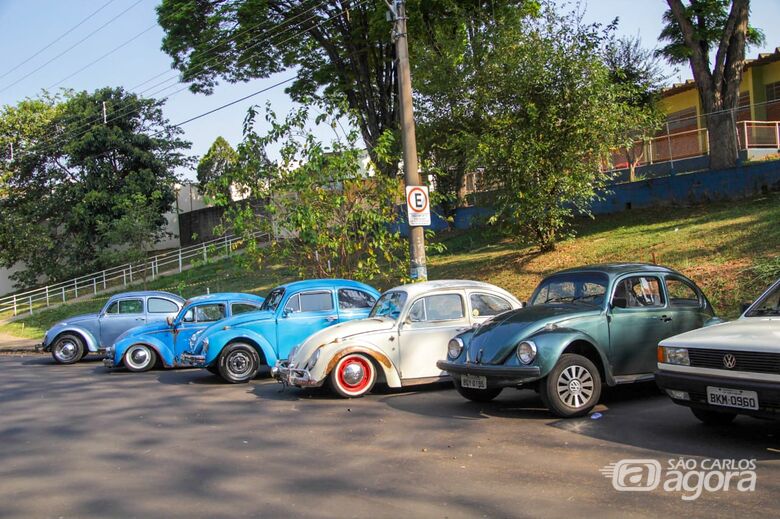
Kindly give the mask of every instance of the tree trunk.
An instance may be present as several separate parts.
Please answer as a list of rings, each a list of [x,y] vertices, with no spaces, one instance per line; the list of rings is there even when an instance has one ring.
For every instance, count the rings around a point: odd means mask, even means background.
[[[729,111],[712,114],[707,117],[707,128],[709,135],[710,169],[723,169],[733,167],[736,163],[738,157],[737,134],[737,129],[734,118],[733,112]]]

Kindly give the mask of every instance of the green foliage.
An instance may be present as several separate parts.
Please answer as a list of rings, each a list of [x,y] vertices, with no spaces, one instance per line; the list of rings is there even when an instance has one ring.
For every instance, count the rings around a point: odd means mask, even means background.
[[[190,144],[178,138],[181,130],[171,127],[162,114],[162,102],[140,98],[119,88],[104,88],[94,92],[66,93],[64,98],[44,96],[36,100],[26,100],[15,106],[6,106],[0,113],[0,143],[15,142],[14,161],[6,160],[1,163],[4,196],[0,196],[0,209],[5,224],[0,227],[0,264],[7,267],[22,262],[27,269],[14,275],[19,285],[33,284],[41,276],[60,279],[105,266],[107,251],[118,250],[134,253],[120,230],[133,231],[131,241],[139,242],[139,234],[147,233],[146,242],[153,238],[166,223],[164,215],[174,200],[175,168],[189,164],[189,159],[182,153]],[[103,102],[106,107],[109,122],[103,123]]]
[[[230,197],[230,185],[225,182],[231,176],[230,169],[238,167],[239,155],[223,137],[218,136],[207,152],[201,159],[197,167],[197,177],[201,192],[212,198],[221,196]]]
[[[478,157],[484,166],[487,184],[497,188],[496,200],[498,212],[493,221],[499,223],[516,237],[535,242],[543,250],[551,250],[575,212],[587,213],[590,203],[610,179],[598,169],[613,147],[617,145],[629,122],[623,119],[627,109],[622,88],[614,82],[602,59],[602,47],[610,36],[597,25],[585,25],[575,15],[559,16],[547,5],[540,18],[501,27],[494,35],[495,54],[486,61],[486,76],[494,78],[484,86],[489,101],[489,116],[478,147]]]
[[[305,129],[310,116],[306,107],[293,111],[281,120],[267,107],[266,120],[272,127],[266,135],[259,135],[255,130],[255,112],[251,110],[246,123],[245,145],[252,149],[263,148],[272,144],[279,145],[281,158],[277,163],[267,162],[259,163],[257,169],[245,168],[235,170],[230,180],[248,188],[250,195],[248,199],[228,207],[225,214],[229,227],[247,240],[247,253],[241,258],[259,269],[271,264],[280,263],[294,269],[302,277],[341,277],[369,281],[377,284],[394,283],[403,276],[408,260],[407,245],[398,232],[391,231],[389,226],[397,220],[395,206],[402,199],[401,186],[397,179],[382,175],[369,176],[361,167],[361,152],[356,146],[357,135],[353,132],[347,135],[345,141],[335,141],[328,149]],[[270,243],[263,243],[254,236],[259,232],[270,234]],[[393,145],[390,139],[383,139],[384,146]],[[265,201],[260,215],[258,201]]]
[[[709,66],[710,52],[719,45],[729,16],[729,6],[733,0],[690,0],[684,6],[684,11],[689,20],[693,20],[694,37],[702,45],[703,54]],[[687,64],[692,55],[692,51],[685,43],[681,29],[670,8],[669,9],[663,14],[664,27],[658,40],[666,42],[666,45],[657,50],[657,54],[666,58],[672,64]],[[748,26],[746,40],[749,45],[762,45],[765,40],[764,34],[760,29]]]

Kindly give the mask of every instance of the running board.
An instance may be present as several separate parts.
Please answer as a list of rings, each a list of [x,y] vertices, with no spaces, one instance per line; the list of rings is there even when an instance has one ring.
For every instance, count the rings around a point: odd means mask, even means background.
[[[644,374],[640,374],[617,376],[613,377],[615,384],[624,384],[640,382],[650,381],[654,380],[654,373],[646,373]]]

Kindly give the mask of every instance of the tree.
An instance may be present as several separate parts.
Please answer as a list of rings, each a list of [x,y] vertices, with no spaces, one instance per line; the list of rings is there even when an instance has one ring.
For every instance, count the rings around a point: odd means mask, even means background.
[[[357,134],[353,131],[342,141],[335,141],[328,149],[305,129],[308,118],[307,109],[303,108],[288,114],[281,122],[269,108],[266,117],[272,128],[266,135],[258,135],[255,130],[255,111],[249,113],[245,139],[257,145],[279,144],[281,157],[278,162],[262,162],[257,169],[247,168],[234,170],[233,182],[250,187],[250,197],[242,202],[230,205],[225,212],[228,225],[247,241],[247,253],[241,257],[255,266],[263,266],[271,261],[289,266],[302,277],[342,277],[378,283],[394,283],[404,275],[408,261],[408,248],[400,233],[391,229],[399,217],[395,207],[403,198],[399,181],[385,175],[365,176],[361,170],[361,151],[356,146]],[[255,238],[258,232],[268,233],[271,242],[265,246]],[[258,215],[257,200],[265,201],[263,215]],[[382,138],[376,152],[385,153],[386,144]]]
[[[602,59],[603,46],[608,36],[599,25],[585,25],[575,15],[559,16],[547,5],[540,18],[505,27],[494,35],[492,44],[497,51],[486,64],[485,74],[493,79],[485,87],[485,97],[490,100],[486,126],[478,147],[479,159],[484,165],[487,181],[496,187],[497,216],[493,218],[516,236],[534,241],[544,251],[553,249],[559,235],[575,212],[588,213],[590,203],[610,178],[598,171],[601,163],[618,143],[625,123],[621,117],[627,106]]]
[[[500,43],[512,43],[507,39],[495,38],[498,33],[525,23],[523,19],[538,15],[538,4],[534,2],[514,1],[480,2],[453,0],[419,3],[419,22],[410,27],[415,83],[415,106],[418,125],[418,142],[423,172],[433,177],[440,197],[439,203],[448,217],[458,207],[464,205],[464,179],[466,174],[482,166],[475,152],[481,140],[491,103],[485,87],[493,81],[487,64],[503,52],[510,52],[512,48],[497,48]]]
[[[166,224],[164,215],[174,200],[175,169],[191,163],[183,153],[190,145],[179,137],[181,130],[170,126],[162,114],[162,102],[138,97],[119,88],[104,88],[93,92],[67,93],[63,99],[45,96],[37,100],[27,100],[14,107],[7,105],[0,114],[0,142],[15,142],[15,160],[1,163],[7,177],[7,193],[0,200],[4,223],[0,228],[0,264],[7,267],[22,262],[27,268],[14,276],[19,285],[35,283],[41,275],[53,279],[60,279],[102,267],[103,251],[122,247],[126,242],[119,234],[106,231],[128,214],[127,201],[140,194],[153,215],[157,230]],[[103,103],[108,117],[103,123]]]
[[[624,130],[620,136],[621,143],[620,150],[629,166],[629,179],[633,182],[636,178],[636,168],[643,158],[648,145],[647,141],[655,134],[662,124],[664,116],[657,103],[661,90],[666,79],[659,62],[659,57],[653,50],[642,48],[641,39],[628,37],[618,38],[611,37],[604,48],[604,61],[609,71],[610,79],[616,87],[623,110],[621,116]]]
[[[262,78],[292,68],[297,69],[297,78],[288,91],[295,101],[323,103],[336,112],[346,106],[352,113],[373,161],[389,174],[395,172],[395,164],[382,162],[374,149],[383,132],[397,128],[397,92],[393,42],[390,37],[391,26],[385,18],[386,6],[380,2],[359,2],[347,0],[326,0],[313,5],[309,0],[242,0],[230,2],[223,0],[164,0],[157,9],[159,22],[166,34],[161,48],[172,57],[174,66],[182,72],[183,80],[192,82],[192,91],[210,93],[220,78],[233,82]]]
[[[669,43],[659,51],[672,63],[689,62],[697,87],[702,108],[705,113],[710,145],[710,166],[715,169],[735,166],[738,155],[735,116],[739,94],[739,88],[745,63],[746,45],[763,43],[763,33],[748,25],[749,11],[749,0],[688,0],[687,4],[680,0],[667,0],[670,8],[664,15],[665,26],[659,38]],[[715,48],[715,64],[711,63],[710,55]]]
[[[239,155],[223,137],[218,136],[207,152],[200,161],[197,167],[197,177],[200,187],[201,192],[213,198],[220,196],[225,196],[230,199],[230,192],[231,186],[225,183],[230,176],[230,169],[238,167]]]

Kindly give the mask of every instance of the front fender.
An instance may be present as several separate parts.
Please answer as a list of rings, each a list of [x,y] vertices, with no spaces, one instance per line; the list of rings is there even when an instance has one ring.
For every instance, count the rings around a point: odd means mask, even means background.
[[[173,353],[169,347],[165,343],[154,337],[141,335],[139,336],[130,336],[114,343],[114,365],[118,366],[122,364],[123,358],[128,348],[133,345],[140,344],[147,345],[155,351],[165,367],[175,367],[175,361]]]
[[[545,377],[553,368],[565,350],[575,342],[582,341],[590,344],[599,356],[605,373],[606,383],[610,385],[614,384],[608,359],[604,350],[600,346],[598,341],[590,335],[579,330],[561,328],[551,331],[543,330],[527,338],[537,345],[537,357],[533,364],[540,367],[541,376]]]
[[[345,341],[338,343],[332,343],[319,346],[321,350],[319,359],[310,372],[312,379],[318,382],[324,381],[342,357],[352,353],[361,353],[370,357],[382,371],[389,387],[402,387],[398,369],[386,353],[379,348],[365,341]],[[301,359],[304,365],[309,359]]]
[[[100,348],[97,340],[92,333],[92,332],[82,327],[74,325],[53,328],[47,332],[46,336],[48,339],[43,346],[44,351],[50,351],[52,345],[58,337],[64,333],[70,333],[79,335],[84,340],[86,348],[91,352],[98,352]]]
[[[216,360],[227,345],[233,342],[245,342],[255,346],[265,358],[267,365],[272,366],[276,364],[277,360],[277,355],[275,350],[264,336],[250,330],[245,329],[235,328],[236,329],[222,330],[213,334],[208,337],[209,343],[208,352],[206,355],[205,366],[210,366],[215,364]]]

